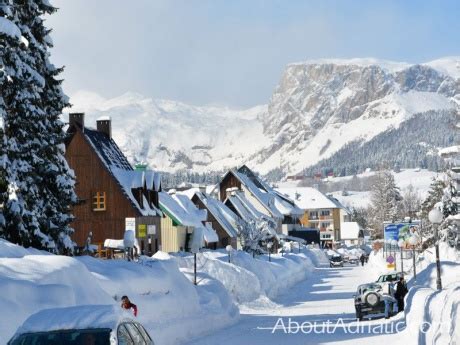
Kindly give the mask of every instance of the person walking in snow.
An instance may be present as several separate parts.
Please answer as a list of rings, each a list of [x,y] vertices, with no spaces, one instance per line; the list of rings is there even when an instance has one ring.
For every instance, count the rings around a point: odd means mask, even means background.
[[[121,302],[122,300],[121,306],[123,309],[130,310],[132,309],[133,311],[134,316],[137,317],[137,306],[131,302],[127,296],[126,295],[122,297]]]
[[[360,259],[362,266],[364,266],[365,259],[364,254],[361,254]]]
[[[398,302],[398,311],[404,311],[404,298],[408,291],[406,283],[403,276],[402,275],[399,281],[396,286],[396,288],[395,297]]]

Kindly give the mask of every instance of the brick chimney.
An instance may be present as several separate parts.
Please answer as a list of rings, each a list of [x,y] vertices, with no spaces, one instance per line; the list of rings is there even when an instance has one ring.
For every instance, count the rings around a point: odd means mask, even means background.
[[[101,117],[96,121],[97,125],[97,131],[102,133],[106,135],[109,138],[111,138],[111,118],[109,117]]]
[[[83,131],[84,129],[84,113],[69,113],[69,125],[70,127],[75,126],[79,128]]]

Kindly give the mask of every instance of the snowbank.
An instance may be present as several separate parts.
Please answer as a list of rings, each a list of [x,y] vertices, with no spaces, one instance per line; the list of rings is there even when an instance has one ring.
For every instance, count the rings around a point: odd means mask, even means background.
[[[266,255],[258,256],[254,258],[248,253],[241,251],[233,251],[231,258],[231,263],[228,263],[228,254],[223,251],[207,251],[197,254],[197,269],[200,274],[205,274],[221,282],[229,292],[235,301],[240,304],[247,303],[263,297],[273,298],[291,287],[298,282],[305,279],[315,266],[329,262],[323,252],[319,250],[309,250],[305,249],[298,253],[288,253],[283,256],[279,254],[271,255],[271,263]],[[194,261],[192,255],[183,254],[175,256],[180,267],[186,272],[192,272]]]
[[[68,257],[49,255],[30,255],[22,258],[0,258],[0,304],[4,312],[0,314],[0,344],[5,344],[27,317],[36,312],[43,309],[72,306],[84,304],[113,304],[113,299],[103,291],[85,267],[76,260]],[[2,252],[1,256],[6,256]]]
[[[121,295],[128,295],[133,303],[137,304],[139,313],[138,318],[152,336],[156,344],[177,344],[233,323],[239,318],[239,312],[227,291],[221,283],[209,277],[196,287],[181,273],[175,260],[164,253],[159,253],[153,258],[145,258],[139,263],[116,260],[101,260],[90,257],[81,257],[75,258],[53,255],[45,255],[41,252],[20,247],[4,241],[0,241],[0,304],[5,312],[0,314],[0,345],[5,344],[25,320],[31,315],[43,309],[88,305],[104,305],[119,308]]]

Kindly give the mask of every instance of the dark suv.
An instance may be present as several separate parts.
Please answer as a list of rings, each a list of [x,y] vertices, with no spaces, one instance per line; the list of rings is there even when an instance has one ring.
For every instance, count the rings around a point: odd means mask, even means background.
[[[354,301],[357,319],[362,321],[365,316],[381,316],[389,317],[397,313],[397,302],[393,295],[393,291],[389,285],[387,291],[383,289],[382,285],[375,283],[369,283],[367,284],[363,284],[358,286],[357,292],[354,296]]]
[[[332,256],[332,258],[330,260],[330,267],[343,267],[343,260],[341,256],[337,255],[336,256]]]

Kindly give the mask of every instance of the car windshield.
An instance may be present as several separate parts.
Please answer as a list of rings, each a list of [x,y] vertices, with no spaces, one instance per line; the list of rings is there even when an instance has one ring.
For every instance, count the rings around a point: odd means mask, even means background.
[[[332,261],[336,262],[340,262],[341,261],[341,257],[339,256],[334,256],[336,257],[332,257]]]
[[[16,338],[9,344],[14,345],[59,345],[63,344],[70,345],[110,345],[110,329],[86,329],[84,330],[66,330],[23,334]]]
[[[384,275],[379,277],[378,282],[391,282],[395,281],[399,279],[399,275],[395,274],[391,274],[393,275]]]

